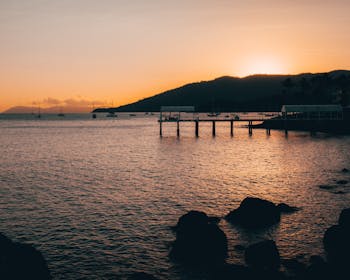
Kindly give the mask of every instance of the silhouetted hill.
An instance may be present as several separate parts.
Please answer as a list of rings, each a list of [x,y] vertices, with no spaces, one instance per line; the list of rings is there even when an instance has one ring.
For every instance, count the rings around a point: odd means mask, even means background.
[[[337,104],[341,103],[348,104],[349,97],[350,77],[350,71],[344,70],[331,71],[333,72],[315,74],[309,73],[294,75],[256,75],[240,78],[225,76],[209,81],[204,81],[185,85],[141,100],[134,103],[114,108],[100,108],[95,110],[95,112],[104,112],[109,111],[122,112],[159,111],[161,106],[180,106],[191,105],[195,106],[196,110],[201,112],[218,111],[257,111],[262,110],[279,111],[282,104],[327,104],[332,103]]]

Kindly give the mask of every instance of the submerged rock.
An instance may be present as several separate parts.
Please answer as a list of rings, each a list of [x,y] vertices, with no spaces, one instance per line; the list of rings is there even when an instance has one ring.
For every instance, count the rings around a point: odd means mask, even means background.
[[[288,204],[284,203],[279,203],[277,206],[278,210],[279,208],[280,213],[291,213],[295,212],[299,210],[299,208],[294,206],[289,206]]]
[[[0,233],[0,278],[5,280],[9,279],[13,280],[20,279],[30,279],[43,280],[52,279],[46,262],[44,258],[40,252],[30,245],[21,243],[13,242],[8,238],[4,235]]]
[[[275,243],[273,240],[265,240],[251,245],[246,249],[245,254],[245,261],[248,266],[260,270],[278,270],[280,266],[280,262],[281,262],[279,253]]]
[[[332,192],[334,194],[346,194],[346,192],[341,190],[336,191]]]
[[[227,256],[227,238],[223,231],[214,223],[210,223],[210,220],[204,212],[195,211],[191,211],[181,217],[180,218],[175,228],[176,234],[176,239],[173,244],[170,253],[170,257],[176,261],[183,262],[188,264],[205,265],[213,265],[223,263]]]
[[[348,181],[346,180],[339,180],[335,183],[339,184],[344,185],[348,183]]]
[[[238,208],[232,211],[226,215],[225,219],[230,222],[234,224],[238,224],[244,227],[249,228],[258,228],[270,226],[279,222],[280,220],[280,209],[273,203],[269,201],[257,198],[252,197],[248,197],[243,200]]]
[[[322,189],[328,190],[336,188],[336,186],[328,185],[320,185],[319,188]]]

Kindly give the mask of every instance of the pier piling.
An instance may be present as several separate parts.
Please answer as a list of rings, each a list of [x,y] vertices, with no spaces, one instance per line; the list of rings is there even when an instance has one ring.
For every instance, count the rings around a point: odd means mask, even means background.
[[[195,122],[195,136],[198,137],[199,137],[199,122],[197,119]]]
[[[231,138],[233,136],[233,132],[234,126],[233,120],[231,120],[230,123],[230,132]]]
[[[248,130],[250,137],[252,134],[252,121],[249,121],[248,124]]]
[[[215,137],[216,133],[215,121],[212,121],[212,136]]]

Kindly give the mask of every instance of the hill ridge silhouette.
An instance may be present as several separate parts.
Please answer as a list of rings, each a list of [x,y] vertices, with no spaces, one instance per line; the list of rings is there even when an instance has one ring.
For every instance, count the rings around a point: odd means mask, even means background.
[[[193,82],[168,90],[129,104],[114,108],[100,108],[93,111],[95,112],[155,112],[159,111],[161,106],[195,106],[197,112],[202,112],[219,111],[223,112],[228,111],[279,111],[283,104],[348,104],[350,84],[350,71],[346,70],[335,70],[330,72],[316,73],[286,74],[278,74],[274,75],[264,74],[258,74],[247,76],[242,78],[227,76],[223,76],[207,81]]]

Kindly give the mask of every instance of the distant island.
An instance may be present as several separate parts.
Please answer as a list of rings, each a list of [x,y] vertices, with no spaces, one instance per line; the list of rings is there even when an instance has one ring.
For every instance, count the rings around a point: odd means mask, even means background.
[[[170,90],[155,95],[124,106],[107,108],[98,108],[93,111],[94,113],[103,112],[158,112],[161,106],[195,106],[196,112],[223,112],[246,111],[280,111],[282,104],[341,104],[345,106],[349,104],[350,80],[350,71],[344,70],[338,70],[329,72],[312,74],[308,73],[293,75],[254,75],[242,78],[225,76],[209,81],[203,81],[189,84]]]

